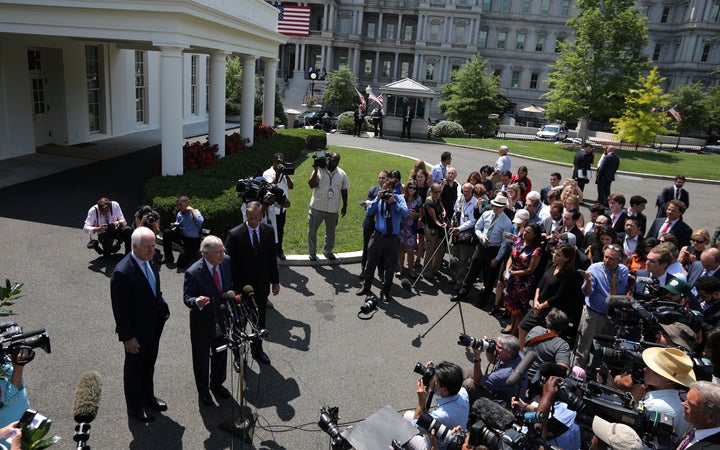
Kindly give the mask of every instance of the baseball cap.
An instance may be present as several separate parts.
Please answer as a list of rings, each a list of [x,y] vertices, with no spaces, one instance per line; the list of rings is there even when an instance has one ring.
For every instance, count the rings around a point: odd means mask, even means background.
[[[592,425],[593,433],[613,450],[639,450],[643,449],[643,445],[642,441],[634,429],[627,425],[618,423],[611,423],[595,415]]]
[[[576,245],[577,238],[574,234],[569,232],[565,232],[560,235],[558,239],[560,243],[565,243],[573,245]]]
[[[516,211],[512,222],[516,224],[523,223],[521,222],[526,221],[530,219],[530,215],[528,211],[524,209],[520,209]]]

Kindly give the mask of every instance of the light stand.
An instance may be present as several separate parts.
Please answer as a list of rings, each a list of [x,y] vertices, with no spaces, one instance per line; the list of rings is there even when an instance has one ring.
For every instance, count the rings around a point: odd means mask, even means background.
[[[317,74],[316,72],[312,72],[311,74],[310,72],[311,84],[311,93],[310,97],[313,98],[314,98],[314,85],[315,81],[317,78]]]

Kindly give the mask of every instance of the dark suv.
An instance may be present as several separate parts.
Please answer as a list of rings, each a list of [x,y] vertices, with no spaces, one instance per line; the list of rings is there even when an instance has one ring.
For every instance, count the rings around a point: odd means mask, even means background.
[[[310,110],[302,113],[295,119],[293,126],[295,128],[299,128],[307,126],[312,126],[318,128],[322,128],[329,132],[336,120],[331,111],[316,111]],[[326,112],[330,118],[328,124],[324,124],[322,119]]]

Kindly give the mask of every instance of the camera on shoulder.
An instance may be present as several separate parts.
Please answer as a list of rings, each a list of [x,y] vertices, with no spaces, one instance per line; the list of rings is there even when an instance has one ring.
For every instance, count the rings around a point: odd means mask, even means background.
[[[314,160],[313,165],[315,167],[322,168],[326,168],[327,166],[327,161],[328,155],[327,151],[323,149],[324,150],[319,150],[312,156]]]

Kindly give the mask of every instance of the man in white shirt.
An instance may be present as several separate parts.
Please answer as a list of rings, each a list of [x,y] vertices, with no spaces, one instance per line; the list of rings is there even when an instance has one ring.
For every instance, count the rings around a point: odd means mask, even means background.
[[[284,197],[282,202],[277,202],[269,207],[268,214],[274,214],[275,218],[273,222],[275,235],[276,251],[276,256],[282,260],[286,259],[282,247],[286,217],[286,209],[290,206],[290,202],[288,198],[289,190],[293,189],[294,185],[292,180],[286,170],[286,165],[283,153],[276,153],[273,157],[272,166],[263,173],[263,178],[268,182],[275,185],[283,190]]]

